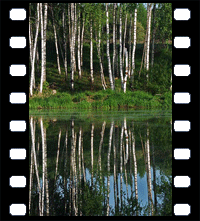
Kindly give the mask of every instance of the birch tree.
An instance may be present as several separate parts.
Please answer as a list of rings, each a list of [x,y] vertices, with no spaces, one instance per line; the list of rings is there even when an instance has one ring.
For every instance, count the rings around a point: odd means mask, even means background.
[[[34,43],[33,54],[32,58],[31,73],[30,88],[30,94],[31,98],[33,94],[33,87],[34,75],[35,61],[36,51],[37,41],[39,29],[39,16],[40,18],[39,11],[39,4],[41,3],[38,3],[37,6],[37,20],[36,29],[36,33]]]
[[[156,3],[154,3],[153,10],[153,23],[152,21],[153,25],[153,29],[152,27],[153,31],[152,40],[152,52],[151,63],[151,67],[153,67],[154,63],[154,56],[155,42],[155,33],[156,29],[155,24],[156,19],[155,21],[156,11]]]
[[[66,9],[64,5],[62,15],[63,16],[62,20],[63,28],[63,33],[64,49],[64,61],[65,75],[66,80],[67,78],[67,44],[66,33],[67,35],[66,30]]]
[[[55,43],[56,53],[57,59],[58,71],[59,75],[61,75],[61,71],[60,62],[59,56],[58,45],[57,34],[55,22],[54,14],[53,9],[53,5],[51,9],[52,13],[53,25],[54,33]]]
[[[40,89],[40,93],[42,93],[43,87],[43,82],[46,81],[46,35],[47,19],[47,3],[44,4],[45,8],[44,17],[44,21],[43,18],[43,6],[41,2],[40,4],[40,13],[41,29],[41,76]]]
[[[93,20],[92,22],[92,17],[90,17],[90,69],[91,83],[93,84],[94,83],[93,70],[93,30],[92,26]]]
[[[124,87],[123,81],[124,83],[123,78],[122,63],[122,7],[120,2],[120,21],[119,34],[120,34],[119,38],[121,39],[119,39],[120,45],[120,57],[119,55],[120,59],[120,71],[121,83],[122,91],[123,89],[123,85]]]
[[[117,4],[115,3],[113,3],[113,79],[115,79],[115,70],[116,54],[116,10]]]
[[[149,68],[149,60],[150,46],[150,42],[151,26],[151,17],[152,7],[152,3],[150,3],[148,4],[149,10],[148,15],[148,19],[147,23],[148,21],[148,25],[147,40],[147,53],[146,57],[147,55],[146,60],[146,69],[148,72]],[[148,74],[147,72],[147,74],[147,81],[149,77]]]
[[[108,3],[106,3],[106,22],[107,38],[107,56],[108,62],[109,78],[112,91],[113,89],[114,91],[114,80],[112,75],[111,62],[110,58],[109,45],[109,18],[108,7]]]
[[[136,37],[137,31],[136,33],[137,25],[137,8],[135,8],[134,17],[134,39],[133,43],[132,56],[132,62],[131,77],[131,84],[133,88],[134,77],[135,63],[135,59],[136,43]]]

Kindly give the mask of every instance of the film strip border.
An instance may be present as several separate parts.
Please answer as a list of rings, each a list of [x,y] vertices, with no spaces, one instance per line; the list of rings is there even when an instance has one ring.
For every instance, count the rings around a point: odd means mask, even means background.
[[[2,50],[1,57],[1,135],[1,190],[2,202],[6,202],[1,207],[1,220],[3,220],[25,216],[28,217],[28,199],[29,175],[28,148],[29,144],[28,119],[28,96],[29,92],[28,87],[28,67],[29,63],[28,30],[28,3],[22,2],[1,2],[1,46]],[[174,218],[198,220],[199,214],[199,142],[199,26],[199,2],[194,1],[188,2],[173,2],[173,63],[172,67],[173,95],[173,178],[173,214]]]
[[[194,171],[195,167],[199,171],[198,159],[199,155],[199,76],[199,3],[193,1],[187,2],[181,1],[183,2],[175,2],[172,4],[173,10],[173,27],[172,31],[173,47],[172,77],[173,85],[173,109],[172,113],[173,129],[172,137],[173,143],[173,189],[172,193],[173,197],[173,215],[182,220],[185,219],[196,220],[199,216],[199,201],[194,199],[195,194],[199,196],[199,180],[198,175]],[[194,31],[194,26],[198,25],[198,30]],[[196,149],[193,144],[197,146]]]
[[[29,101],[28,103],[29,89],[28,83],[29,79],[29,40],[29,18],[29,3],[21,2],[8,2],[1,2],[1,183],[1,220],[22,218],[18,216],[28,216],[28,203],[29,163],[28,146],[29,148]]]

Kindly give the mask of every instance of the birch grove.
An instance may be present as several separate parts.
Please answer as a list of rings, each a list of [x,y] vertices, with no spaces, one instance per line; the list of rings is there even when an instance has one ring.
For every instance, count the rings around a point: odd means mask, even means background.
[[[30,3],[29,18],[29,37],[30,59],[30,97],[39,89],[39,93],[43,93],[43,83],[52,79],[48,75],[49,63],[54,59],[57,63],[57,72],[63,82],[64,79],[66,86],[66,90],[75,91],[84,76],[89,79],[94,88],[100,78],[102,90],[110,89],[117,90],[116,85],[120,77],[121,85],[120,91],[126,93],[127,90],[135,90],[136,82],[140,82],[143,66],[145,71],[145,75],[148,83],[150,78],[149,75],[152,68],[154,68],[155,44],[157,39],[162,10],[169,10],[163,4],[149,3],[143,6],[143,12],[140,11],[140,3],[46,3]],[[141,58],[137,58],[141,60],[140,64],[136,63],[137,48],[137,44],[142,44],[143,52]],[[35,68],[40,72],[35,77]],[[128,77],[127,74],[127,68],[126,59],[128,59]],[[35,64],[36,56],[37,54],[37,64]],[[40,82],[39,86],[34,84]],[[96,64],[98,58],[99,65]],[[52,40],[55,46],[52,46]],[[152,42],[152,48],[149,47]],[[151,61],[151,68],[149,64]],[[37,78],[40,78],[39,82]]]

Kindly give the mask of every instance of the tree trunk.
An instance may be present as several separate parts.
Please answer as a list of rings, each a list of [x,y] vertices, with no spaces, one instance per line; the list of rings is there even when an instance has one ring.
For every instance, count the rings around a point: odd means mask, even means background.
[[[41,29],[41,75],[40,88],[40,92],[41,94],[43,89],[44,75],[44,26],[43,21],[44,23],[43,18],[43,11],[42,9],[43,5],[44,4],[40,3],[40,13]]]
[[[152,44],[152,52],[151,63],[151,67],[153,67],[154,63],[154,55],[155,41],[155,33],[156,29],[155,26],[155,22],[156,8],[156,3],[154,3],[153,12],[153,29]]]
[[[101,80],[103,89],[105,90],[107,87],[105,80],[103,69],[103,66],[101,56],[101,47],[100,49],[101,45],[101,22],[99,18],[99,31],[98,38],[97,49],[99,60],[100,66]]]
[[[81,56],[80,58],[81,54],[81,50],[80,52],[81,48],[80,36],[81,38],[80,33],[81,35],[80,28],[80,24],[81,20],[80,15],[80,10],[79,8],[78,19],[78,67],[79,79],[81,79]]]
[[[52,11],[53,25],[54,32],[55,44],[57,58],[58,72],[60,76],[61,74],[60,61],[59,57],[58,44],[57,35],[56,31],[55,20],[53,10],[53,6],[51,9]]]
[[[113,79],[114,80],[112,75],[111,62],[110,58],[109,45],[109,18],[108,7],[108,3],[106,3],[106,19],[107,35],[107,53],[108,63],[109,77],[111,89],[114,90],[114,83]]]
[[[116,31],[116,3],[113,3],[113,79],[115,79],[115,68],[116,54],[116,35],[115,37]]]
[[[44,34],[43,32],[44,36],[43,48],[44,54],[43,53],[44,63],[44,68],[43,66],[44,70],[43,81],[46,81],[46,43],[47,39],[46,39],[47,23],[47,17],[48,3],[44,3]]]
[[[130,21],[129,36],[129,54],[128,69],[128,76],[130,80],[131,68],[131,43],[132,29],[132,12],[130,15]]]
[[[119,29],[120,37],[120,69],[121,83],[122,91],[123,89],[124,83],[123,78],[122,63],[122,14],[121,3],[120,6],[120,31]]]
[[[93,33],[92,26],[92,19],[90,19],[90,69],[91,81],[92,85],[94,83],[93,70],[93,42],[92,39],[93,35],[92,31]]]
[[[127,24],[127,14],[126,12],[125,23],[124,36],[123,49],[123,68],[124,66],[125,52],[125,46],[126,38]]]
[[[65,74],[65,78],[67,81],[67,46],[66,31],[66,11],[64,6],[63,9],[63,33],[64,47],[64,62]]]
[[[148,24],[148,31],[147,46],[147,52],[146,65],[146,69],[148,72],[149,68],[149,59],[150,45],[150,41],[151,27],[151,17],[152,7],[152,3],[149,3],[149,9]],[[149,78],[148,73],[147,71],[147,82]]]
[[[38,3],[37,6],[37,13],[38,15],[36,28],[36,32],[34,44],[33,53],[32,63],[31,67],[32,65],[31,73],[30,88],[30,96],[34,95],[33,94],[33,89],[34,73],[35,59],[36,51],[37,41],[39,29],[39,16],[40,18],[39,13],[39,4],[41,3]]]
[[[124,93],[126,93],[126,86],[128,74],[128,55],[127,48],[125,48],[126,64],[125,69],[125,74],[124,83],[123,90],[124,88]]]
[[[71,5],[71,29],[70,33],[71,31],[71,37],[70,35],[71,39],[70,45],[71,59],[71,77],[70,75],[71,81],[71,89],[73,92],[74,88],[74,69],[75,71],[74,64],[74,42],[75,32],[74,28],[75,30],[74,14],[74,3],[69,4]]]
[[[132,58],[132,63],[131,78],[131,85],[133,89],[134,80],[134,76],[135,64],[135,54],[137,41],[136,40],[136,35],[137,31],[136,33],[137,27],[137,8],[135,9],[134,18],[134,39],[133,43]]]
[[[83,48],[84,34],[85,21],[85,17],[83,14],[83,22],[82,27],[81,40],[81,68],[83,65]]]

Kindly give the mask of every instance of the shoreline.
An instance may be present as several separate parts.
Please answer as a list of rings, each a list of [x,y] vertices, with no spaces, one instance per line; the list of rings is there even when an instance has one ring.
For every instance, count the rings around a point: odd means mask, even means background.
[[[29,109],[33,110],[35,109],[39,110],[40,109],[46,110],[47,109],[72,109],[101,110],[127,110],[132,109],[130,110],[139,109],[172,109],[172,93],[171,91],[161,94],[157,95],[153,95],[149,93],[142,91],[128,91],[125,94],[123,93],[109,90],[103,91],[104,90],[95,92],[88,91],[71,94],[67,92],[58,92],[54,95],[52,91],[48,91],[48,93],[41,95],[39,94],[29,98]]]

